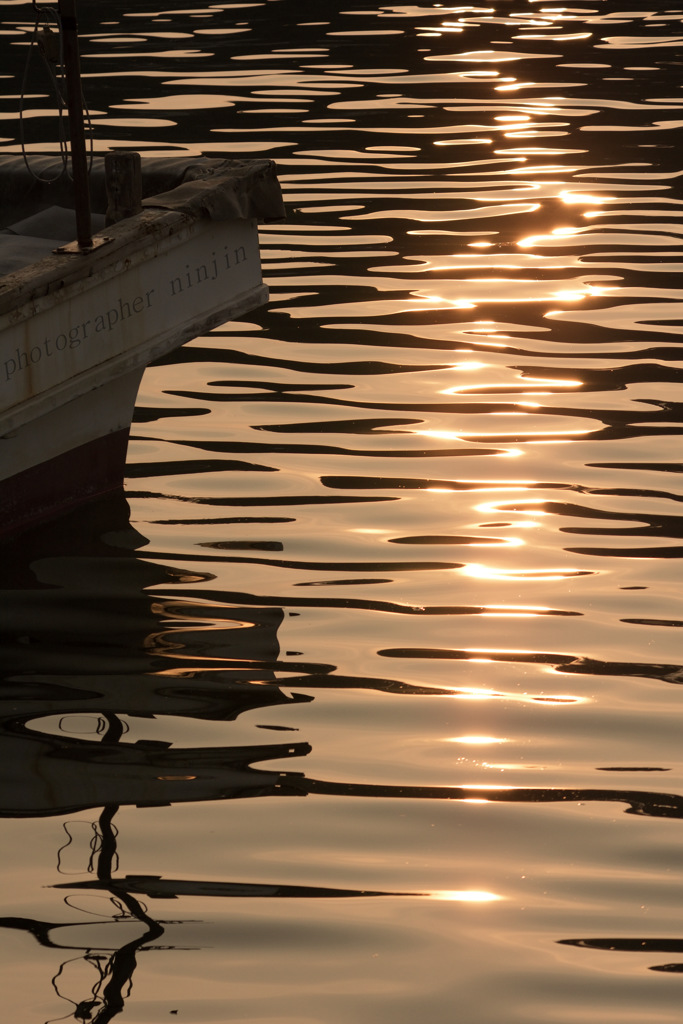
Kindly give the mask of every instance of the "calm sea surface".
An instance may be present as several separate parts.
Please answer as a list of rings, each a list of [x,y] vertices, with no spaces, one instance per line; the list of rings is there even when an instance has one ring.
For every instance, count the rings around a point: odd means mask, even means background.
[[[645,1024],[680,1021],[683,995],[682,484],[683,201],[681,179],[683,9],[675,5],[604,0],[487,0],[487,5],[276,0],[190,4],[81,0],[82,62],[96,148],[135,147],[143,153],[275,158],[290,214],[261,232],[270,305],[196,340],[145,375],[132,428],[125,503],[112,499],[5,552],[2,588],[2,728],[0,739],[2,1017],[17,1024],[66,1020],[155,1024]],[[17,113],[33,13],[30,3],[5,0],[0,11],[0,152],[19,152]],[[24,83],[27,146],[57,145],[55,106],[35,52]]]

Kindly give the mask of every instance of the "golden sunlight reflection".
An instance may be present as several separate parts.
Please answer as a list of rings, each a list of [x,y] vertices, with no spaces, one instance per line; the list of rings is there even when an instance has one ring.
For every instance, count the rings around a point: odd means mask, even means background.
[[[462,441],[475,440],[479,443],[487,443],[504,444],[507,435],[512,434],[515,440],[520,441],[522,434],[529,444],[550,444],[569,443],[573,437],[590,434],[594,428],[567,428],[560,430],[545,430],[541,432],[532,430],[525,431],[518,428],[514,430],[507,431],[499,430],[495,432],[471,431],[461,431],[457,438]],[[489,486],[483,483],[477,489],[482,491],[487,490],[521,490],[525,485],[529,485],[538,481],[521,481],[515,485],[499,485]],[[507,412],[493,413],[488,414],[492,416],[527,415],[522,413]],[[558,310],[547,312],[546,316],[557,315],[563,311]]]
[[[461,687],[452,695],[454,699],[467,700],[486,700],[498,698],[504,695],[496,691],[481,687]],[[473,664],[492,664],[495,659],[474,657],[467,659],[468,663]]]
[[[482,890],[436,890],[427,894],[429,898],[444,901],[464,902],[475,903],[488,903],[502,900],[504,897],[494,893]]]
[[[489,138],[474,137],[476,138],[469,137],[464,139],[435,140],[433,144],[435,146],[448,146],[480,144],[492,144],[493,140]]]
[[[500,514],[504,512],[506,515],[514,512],[515,514],[529,516],[545,516],[550,514],[537,506],[544,504],[545,499],[541,498],[520,498],[515,503],[515,508],[506,507],[502,509],[499,502],[493,501],[481,503],[475,507],[477,511],[490,515]],[[535,506],[537,507],[523,508],[517,507],[522,503],[528,506]],[[528,485],[533,481],[525,481]]]
[[[473,701],[500,700],[521,704],[534,704],[541,703],[556,706],[576,705],[590,703],[592,699],[571,694],[554,694],[526,692],[521,693],[496,690],[483,687],[465,687],[459,686],[450,693],[450,699]],[[468,664],[493,664],[497,659],[473,656],[466,659]],[[505,786],[493,786],[486,784],[470,784],[468,789],[509,789],[515,787]],[[534,652],[514,651],[508,650],[494,653],[506,655],[505,661],[510,660],[510,655],[528,655]],[[556,668],[547,668],[550,674],[556,674]],[[511,660],[527,660],[523,657]]]
[[[515,244],[520,248],[524,249],[531,248],[539,244],[554,235],[561,234],[564,230],[568,235],[581,229],[572,229],[566,228],[564,229],[558,229],[550,233],[527,236],[518,240]]]
[[[505,738],[482,735],[467,735],[463,736],[446,738],[446,742],[467,744],[472,745],[479,745],[500,744],[510,742]]]
[[[486,369],[489,365],[487,363],[475,360],[468,360],[452,364],[451,369],[455,371],[472,371],[482,369]]]
[[[517,91],[523,88],[533,87],[536,83],[528,82],[523,82],[510,79],[501,79],[501,81],[508,81],[511,83],[494,87],[494,91],[501,92],[510,92]]]
[[[412,432],[417,436],[426,437],[438,440],[445,440],[455,442],[462,441],[463,439],[460,435],[452,431],[440,430],[417,430]]]
[[[576,192],[566,190],[559,193],[559,199],[564,203],[568,205],[572,204],[589,203],[599,205],[610,201],[610,197],[602,197],[586,193]]]
[[[571,301],[579,301],[589,297],[599,297],[605,295],[610,292],[614,292],[617,288],[593,285],[585,285],[582,289],[562,290],[552,293],[554,298]]]
[[[500,75],[494,68],[489,70],[472,70],[459,72],[458,77],[465,79],[474,78],[484,78],[488,79],[492,78],[496,78]],[[428,59],[437,59],[435,58],[425,58]]]
[[[472,563],[456,571],[465,576],[476,579],[502,582],[507,581],[518,582],[522,581],[535,582],[558,582],[588,574],[589,570],[568,570],[554,569],[542,570],[504,569],[476,563]]]
[[[484,617],[535,617],[546,614],[552,610],[549,606],[502,605],[485,605],[480,613]]]
[[[476,308],[476,304],[468,300],[450,299],[438,294],[412,293],[419,294],[423,301],[433,304],[439,304],[445,307],[450,307],[456,309],[472,309]]]
[[[512,388],[524,389],[521,395],[530,396],[537,396],[548,395],[554,393],[548,388],[566,388],[580,386],[582,382],[578,380],[559,379],[524,376],[519,382],[505,383],[505,390],[508,391]],[[445,395],[454,395],[460,393],[484,390],[492,394],[498,390],[494,385],[468,384],[454,385],[438,392]],[[465,370],[486,368],[487,364],[473,362],[469,363],[457,364],[451,368],[458,370]],[[571,295],[575,295],[581,298],[585,297],[585,292],[555,292],[556,297],[567,297]],[[520,401],[517,405],[527,404],[533,407],[539,407],[538,403],[525,403]]]
[[[586,297],[588,293],[586,291],[574,290],[564,290],[553,293],[553,296],[558,299],[566,301],[580,301]]]
[[[502,547],[517,548],[525,546],[526,542],[522,539],[517,537],[509,537],[498,541],[494,544],[498,548]],[[471,546],[491,546],[489,542],[476,545]]]

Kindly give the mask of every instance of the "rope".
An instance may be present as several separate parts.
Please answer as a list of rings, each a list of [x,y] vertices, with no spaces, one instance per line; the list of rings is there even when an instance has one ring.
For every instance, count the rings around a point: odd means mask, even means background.
[[[68,167],[69,154],[64,121],[64,111],[68,108],[65,99],[61,18],[58,9],[39,5],[36,0],[32,0],[35,19],[22,79],[19,113],[19,139],[24,163],[31,177],[40,182],[50,184],[58,180],[65,173],[71,178]],[[51,177],[40,175],[31,167],[25,139],[25,104],[32,57],[36,45],[40,52],[57,100],[59,128],[58,136],[61,168],[58,174]],[[89,171],[93,170],[94,148],[91,116],[84,97],[82,97],[86,123],[89,134]],[[62,69],[60,76],[56,74],[53,66],[58,64]]]

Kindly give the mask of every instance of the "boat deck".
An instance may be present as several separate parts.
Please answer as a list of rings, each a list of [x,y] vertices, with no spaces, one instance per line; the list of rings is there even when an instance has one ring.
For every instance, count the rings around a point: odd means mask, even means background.
[[[73,181],[63,170],[61,161],[49,156],[32,157],[30,172],[21,156],[7,155],[0,158],[0,313],[7,312],[26,301],[26,278],[22,271],[52,256],[52,261],[43,265],[50,277],[59,276],[59,258],[52,255],[57,247],[72,242],[76,236],[76,224],[73,206]],[[262,221],[282,220],[285,212],[274,164],[267,160],[233,160],[142,157],[142,217],[149,211],[171,211],[195,217],[199,214],[212,220],[255,219]],[[94,157],[89,178],[93,232],[103,232],[106,223],[107,197],[104,157]],[[150,231],[150,221],[133,217],[125,221],[126,229],[110,232],[126,238],[133,234]],[[40,289],[40,274],[34,274],[32,284]]]
[[[14,223],[0,231],[0,277],[12,274],[48,256],[58,247],[72,242],[77,233],[75,211],[58,206],[52,206],[32,216]],[[93,232],[104,231],[106,217],[102,214],[93,214],[92,219]]]

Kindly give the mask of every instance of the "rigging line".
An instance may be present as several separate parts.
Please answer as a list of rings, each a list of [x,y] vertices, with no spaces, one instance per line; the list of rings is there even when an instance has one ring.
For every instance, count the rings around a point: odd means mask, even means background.
[[[61,17],[58,9],[40,5],[34,0],[35,21],[22,78],[19,114],[19,137],[24,164],[32,177],[39,182],[50,184],[58,180],[64,173],[72,180],[68,165],[68,146],[64,124],[64,112],[67,108],[65,97],[65,72],[63,58],[63,41]],[[52,177],[43,176],[35,172],[30,164],[25,139],[25,104],[31,61],[36,44],[39,49],[56,97],[59,123],[58,139],[62,169]],[[88,174],[92,171],[94,156],[94,141],[91,114],[82,90],[81,97],[89,140],[89,155]],[[54,69],[57,63],[62,68],[59,78]],[[57,32],[51,27],[50,18],[57,27]],[[44,22],[41,27],[41,14]],[[58,45],[54,48],[55,38]],[[54,49],[49,52],[50,45]]]
[[[62,176],[67,166],[67,154],[63,120],[63,110],[65,106],[59,84],[42,49],[43,59],[57,96],[58,104],[59,134],[58,136],[62,167],[59,173],[52,177],[42,176],[34,171],[29,161],[25,138],[25,104],[29,74],[34,48],[38,43],[41,32],[52,34],[53,30],[50,26],[50,16],[58,26],[59,48],[61,57],[61,27],[56,11],[52,8],[40,6],[33,0],[33,5],[35,13],[35,20],[24,69],[22,80],[19,113],[19,134],[22,156],[26,167],[30,174],[35,180],[45,183],[52,183]],[[41,14],[43,18],[43,24],[41,28]]]
[[[61,963],[57,971],[51,980],[51,984],[58,997],[63,1000],[70,1003],[75,1007],[79,1006],[75,1001],[64,995],[59,991],[58,982],[68,964],[73,963],[84,958],[78,957],[68,959]],[[70,1013],[62,1017],[49,1019],[45,1024],[56,1024],[57,1021],[65,1020],[67,1016],[71,1017],[74,1016]]]
[[[68,841],[59,848],[57,852],[57,871],[62,874],[75,873],[77,872],[66,872],[62,867],[61,859],[62,857],[62,853],[73,843],[74,838],[69,831],[68,827],[67,827],[70,822],[63,822],[62,825],[63,829],[68,837]]]
[[[69,1012],[62,1017],[49,1019],[45,1024],[54,1024],[67,1018],[86,1021],[92,1019],[92,1012],[97,1006],[102,1004],[99,992],[109,972],[109,963],[103,968],[101,962],[106,958],[87,949],[83,955],[65,960],[61,965],[51,980],[52,987],[59,998],[71,1004],[75,1009],[74,1013]],[[91,999],[82,1000],[78,1003],[59,990],[59,981],[68,966],[77,962],[85,963],[95,968],[98,977],[91,987]]]

